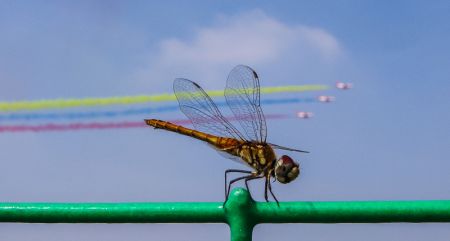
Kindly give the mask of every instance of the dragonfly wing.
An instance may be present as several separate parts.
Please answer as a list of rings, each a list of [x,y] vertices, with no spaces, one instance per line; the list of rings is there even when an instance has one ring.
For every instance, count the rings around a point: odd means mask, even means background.
[[[248,140],[264,143],[266,142],[267,130],[265,119],[260,103],[260,85],[258,76],[254,70],[247,66],[242,65],[238,65],[229,74],[225,91],[225,96],[227,103],[244,131]]]
[[[285,147],[270,143],[268,143],[272,148],[277,149],[285,150],[290,151],[300,152],[305,153],[310,153],[307,151],[305,151],[291,148]]]
[[[192,122],[195,128],[200,131],[218,136],[234,138],[244,140],[244,136],[223,116],[218,108],[204,90],[196,83],[187,79],[177,78],[174,82],[173,86],[175,95],[176,95],[181,110]]]
[[[248,163],[244,162],[241,157],[235,156],[220,149],[213,145],[209,144],[207,144],[211,147],[216,150],[218,154],[225,158],[244,165],[249,166]]]

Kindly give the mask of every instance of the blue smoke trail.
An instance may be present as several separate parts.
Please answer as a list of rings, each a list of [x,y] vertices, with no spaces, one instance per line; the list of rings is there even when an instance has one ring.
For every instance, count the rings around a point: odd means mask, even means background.
[[[129,109],[117,111],[102,111],[80,112],[52,113],[16,113],[0,115],[0,121],[16,121],[23,120],[27,121],[32,120],[65,120],[82,119],[105,118],[111,118],[123,116],[137,115],[159,113],[175,111],[179,110],[179,105],[170,105],[168,106],[155,107],[137,108]],[[279,104],[300,103],[310,103],[317,102],[316,98],[291,98],[287,99],[271,99],[261,100],[261,105],[275,105]],[[223,101],[221,102],[216,102],[217,105],[222,107],[228,105]]]

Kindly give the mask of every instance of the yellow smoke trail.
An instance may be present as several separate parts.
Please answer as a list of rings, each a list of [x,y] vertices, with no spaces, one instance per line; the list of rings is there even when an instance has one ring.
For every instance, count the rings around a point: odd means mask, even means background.
[[[47,109],[59,109],[75,107],[90,106],[117,105],[137,104],[141,103],[174,101],[176,98],[174,94],[160,94],[158,95],[148,95],[128,96],[114,97],[92,98],[70,99],[54,99],[30,101],[0,102],[0,112],[13,111]],[[325,90],[329,88],[327,85],[298,85],[294,86],[261,87],[261,94],[267,94],[287,92],[293,92],[316,91]],[[223,97],[223,90],[214,90],[212,91],[207,91],[208,95],[212,97]]]

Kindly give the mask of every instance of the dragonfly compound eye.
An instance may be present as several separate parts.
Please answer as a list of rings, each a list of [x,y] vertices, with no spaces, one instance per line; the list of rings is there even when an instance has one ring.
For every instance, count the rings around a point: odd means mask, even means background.
[[[296,179],[299,174],[299,165],[293,161],[293,159],[288,156],[284,155],[276,162],[275,169],[275,176],[277,180],[281,183],[288,183],[295,179]]]

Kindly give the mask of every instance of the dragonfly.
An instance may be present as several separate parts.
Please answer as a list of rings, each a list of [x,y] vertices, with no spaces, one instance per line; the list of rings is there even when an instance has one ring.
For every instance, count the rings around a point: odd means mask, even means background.
[[[278,149],[306,153],[306,151],[285,147],[267,142],[267,130],[266,121],[260,103],[260,84],[258,74],[251,68],[244,65],[238,65],[232,69],[228,76],[224,93],[227,104],[235,117],[227,119],[205,91],[196,83],[190,80],[182,78],[175,79],[173,85],[174,93],[178,101],[180,109],[192,122],[194,129],[188,128],[165,121],[154,119],[145,119],[146,124],[158,129],[162,129],[198,139],[208,144],[231,159],[235,160],[248,166],[252,170],[230,169],[225,171],[225,205],[227,201],[232,184],[243,179],[248,190],[248,181],[265,178],[264,198],[269,203],[268,191],[279,205],[278,200],[272,191],[271,180],[286,184],[296,179],[300,173],[300,166],[290,156],[284,155],[277,159],[274,149]],[[231,173],[239,173],[243,175],[227,182],[227,176]],[[231,124],[232,119],[239,123],[239,128]]]

